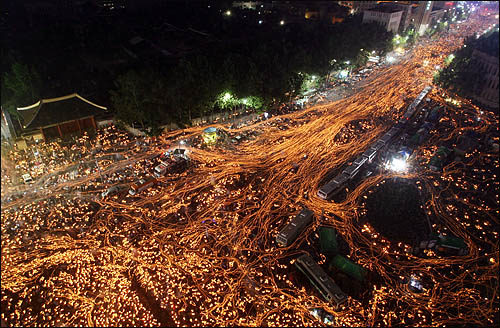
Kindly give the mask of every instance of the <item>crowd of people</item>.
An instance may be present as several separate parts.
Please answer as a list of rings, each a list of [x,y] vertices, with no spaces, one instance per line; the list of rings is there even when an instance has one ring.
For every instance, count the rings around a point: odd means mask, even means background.
[[[116,184],[128,184],[151,174],[161,155],[168,147],[168,138],[136,138],[111,126],[97,130],[95,137],[85,134],[68,145],[53,143],[35,145],[27,151],[13,151],[9,157],[17,174],[29,173],[45,188],[36,199],[25,196],[14,202],[2,203],[2,290],[1,319],[11,325],[122,326],[253,325],[295,326],[314,324],[308,313],[310,308],[327,307],[329,311],[338,311],[333,319],[337,325],[388,325],[392,323],[422,325],[453,322],[486,323],[493,309],[471,283],[472,278],[456,265],[463,265],[479,278],[494,279],[487,270],[495,270],[495,259],[490,252],[498,249],[497,232],[487,228],[496,220],[484,216],[498,209],[466,190],[476,188],[470,182],[481,180],[490,183],[489,166],[498,167],[498,158],[487,152],[481,155],[482,165],[467,162],[467,170],[450,168],[441,175],[422,170],[419,184],[441,188],[430,190],[426,210],[443,209],[441,189],[453,190],[457,205],[448,204],[449,218],[460,218],[460,226],[470,227],[470,235],[483,237],[489,248],[472,254],[490,258],[479,270],[475,265],[477,258],[455,259],[432,258],[420,261],[410,257],[406,245],[391,243],[378,232],[359,230],[355,222],[363,207],[355,202],[374,180],[366,181],[364,188],[356,187],[344,203],[327,202],[307,195],[333,167],[340,169],[384,129],[383,118],[393,114],[400,84],[407,86],[401,92],[412,92],[415,70],[408,66],[375,81],[374,89],[384,90],[384,94],[372,94],[376,102],[370,100],[370,90],[345,100],[272,119],[260,117],[237,130],[228,128],[226,133],[245,139],[258,138],[256,130],[263,135],[263,139],[241,143],[235,153],[221,147],[195,149],[192,158],[199,160],[188,179],[185,172],[160,177],[156,186],[132,196],[125,194],[100,197],[102,191]],[[290,261],[298,253],[294,246],[311,242],[310,231],[303,234],[291,249],[278,249],[273,244],[276,233],[303,203],[317,212],[325,209],[322,221],[335,227],[351,249],[352,260],[384,277],[384,286],[369,286],[361,301],[352,297],[344,309],[333,309],[308,287],[289,277],[294,268]],[[450,292],[424,294],[420,297],[405,293],[395,286],[394,277],[409,268],[432,277],[438,289]],[[186,136],[173,132],[167,137],[183,139],[197,148],[202,128],[185,129]],[[472,118],[461,109],[447,110],[455,116],[453,128],[464,118]],[[415,61],[420,62],[430,56],[430,51],[421,51]],[[465,309],[471,318],[455,315],[458,306]],[[301,161],[294,174],[290,173],[293,161]],[[450,39],[450,45],[443,42],[442,51],[460,41]],[[499,184],[485,186],[485,195]],[[446,130],[442,140],[456,130]],[[451,275],[436,272],[453,269]],[[445,220],[443,226],[456,227]],[[452,182],[461,190],[449,188]],[[440,270],[429,270],[429,263]]]

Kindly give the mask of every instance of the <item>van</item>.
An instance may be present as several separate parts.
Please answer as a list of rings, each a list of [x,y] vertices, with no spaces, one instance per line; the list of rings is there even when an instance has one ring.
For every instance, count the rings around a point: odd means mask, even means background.
[[[167,170],[167,165],[166,165],[162,163],[160,164],[154,168],[154,175],[159,178],[159,177],[164,176]]]
[[[23,174],[22,177],[24,181],[25,184],[28,184],[33,183],[33,180],[30,174],[26,173],[27,174]]]

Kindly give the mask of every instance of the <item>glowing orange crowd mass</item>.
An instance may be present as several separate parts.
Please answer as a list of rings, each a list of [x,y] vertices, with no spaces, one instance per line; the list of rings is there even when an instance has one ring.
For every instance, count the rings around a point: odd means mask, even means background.
[[[196,127],[165,133],[158,139],[144,138],[138,141],[113,127],[101,129],[96,138],[83,137],[78,144],[83,157],[51,161],[52,153],[63,152],[61,146],[52,145],[45,164],[39,166],[34,177],[51,182],[47,187],[2,204],[2,320],[13,326],[314,326],[320,324],[310,313],[311,308],[322,308],[333,315],[333,326],[451,326],[458,324],[481,326],[493,324],[499,310],[498,287],[498,173],[499,161],[497,152],[475,150],[468,161],[455,161],[443,168],[443,172],[434,172],[426,168],[440,141],[456,138],[470,130],[480,133],[498,125],[498,116],[481,110],[469,102],[434,86],[427,97],[443,106],[445,115],[440,119],[440,125],[415,152],[414,167],[404,173],[380,172],[365,178],[341,202],[321,200],[316,193],[332,170],[337,172],[363,152],[401,118],[408,105],[432,80],[436,65],[441,65],[446,56],[461,46],[464,38],[478,30],[482,22],[473,17],[460,26],[460,33],[450,33],[439,39],[422,42],[397,64],[379,68],[377,73],[360,82],[352,94],[341,99],[252,123],[236,129],[221,124],[214,126],[228,138],[243,134],[248,137],[237,144],[204,146],[200,137],[205,127]],[[433,218],[432,229],[464,239],[469,250],[466,255],[445,257],[428,250],[425,256],[414,256],[408,243],[391,241],[370,224],[366,202],[375,189],[394,178],[410,180],[423,196],[422,210]],[[348,289],[349,301],[337,309],[316,294],[310,285],[298,283],[292,262],[303,252],[297,245],[311,245],[318,225],[332,225],[349,247],[348,258],[367,269],[373,275],[362,285],[363,291],[355,298]],[[153,172],[160,154],[179,145],[185,139],[190,163],[187,170],[158,177],[156,185],[133,196],[125,192],[101,198],[101,193],[113,185],[129,184]],[[290,247],[279,248],[275,243],[276,234],[304,206],[315,212],[314,221]],[[422,293],[413,293],[400,281],[411,273],[427,282]],[[21,155],[12,154],[8,162],[24,166]],[[13,193],[2,176],[2,197]],[[459,106],[446,101],[449,97],[461,101]],[[7,163],[5,170],[12,172],[17,168]]]

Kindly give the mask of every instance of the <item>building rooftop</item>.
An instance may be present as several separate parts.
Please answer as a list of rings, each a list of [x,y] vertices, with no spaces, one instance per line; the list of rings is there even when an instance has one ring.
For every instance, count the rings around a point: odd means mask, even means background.
[[[368,11],[377,12],[390,13],[394,13],[402,11],[402,10],[391,5],[387,5],[383,4],[384,5],[379,5],[372,8],[365,10]]]
[[[37,128],[56,124],[79,119],[95,115],[101,113],[108,108],[95,104],[75,93],[70,95],[57,98],[43,99],[32,105],[21,108],[16,108],[21,117],[24,128]]]

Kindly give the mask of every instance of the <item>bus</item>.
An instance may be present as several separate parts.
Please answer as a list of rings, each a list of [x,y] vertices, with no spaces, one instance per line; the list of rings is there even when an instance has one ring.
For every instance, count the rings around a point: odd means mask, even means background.
[[[134,195],[137,193],[149,188],[155,185],[157,181],[155,178],[150,178],[148,179],[141,179],[137,182],[132,185],[129,191],[129,194],[133,196]]]
[[[308,225],[312,222],[313,216],[313,212],[306,208],[304,208],[290,223],[286,225],[283,229],[276,237],[276,243],[281,247],[286,247],[290,245],[297,237],[302,230]]]
[[[340,305],[346,302],[348,298],[347,296],[333,280],[330,276],[328,276],[322,268],[311,258],[309,254],[304,254],[296,259],[295,265],[301,272],[305,274],[312,284],[328,302],[333,303],[338,307]]]
[[[327,200],[334,196],[336,194],[341,191],[342,187],[344,187],[346,182],[350,179],[350,176],[346,174],[342,173],[343,174],[340,174],[332,180],[320,188],[317,193],[318,197],[322,199]]]

